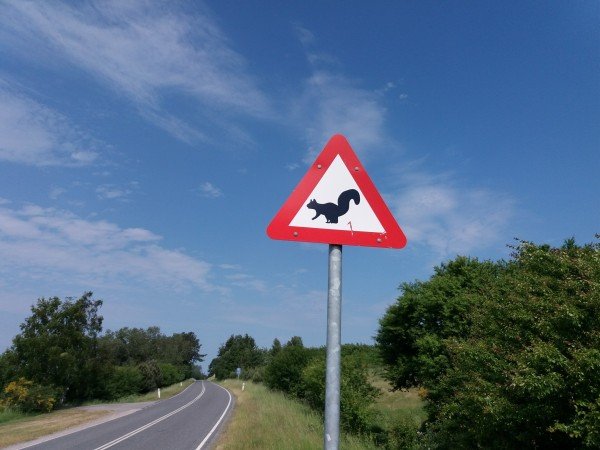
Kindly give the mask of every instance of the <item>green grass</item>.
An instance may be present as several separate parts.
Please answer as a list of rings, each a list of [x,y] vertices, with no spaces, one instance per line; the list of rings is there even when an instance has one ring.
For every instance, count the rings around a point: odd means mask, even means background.
[[[299,402],[286,397],[281,393],[270,391],[264,385],[246,382],[246,389],[242,392],[242,380],[227,380],[220,383],[236,395],[236,406],[232,417],[216,446],[218,450],[254,449],[277,450],[283,449],[290,450],[302,450],[323,449],[323,428],[322,417],[307,406]],[[342,431],[340,447],[345,450],[367,450],[377,448],[372,442],[347,434]]]
[[[167,399],[181,392],[195,381],[193,379],[189,379],[182,382],[180,387],[180,383],[176,383],[167,387],[161,388],[161,400]],[[124,397],[117,400],[118,403],[141,402],[153,401],[158,400],[157,392],[158,391],[154,390],[144,394],[134,395]]]
[[[28,415],[11,409],[5,408],[7,409],[0,408],[0,424],[6,423],[12,421],[21,419],[30,416]]]
[[[416,425],[420,425],[427,417],[424,407],[424,403],[418,394],[418,389],[412,389],[405,391],[392,391],[390,384],[378,375],[373,375],[370,380],[371,384],[380,390],[381,394],[376,400],[373,407],[378,417],[379,425],[384,429],[389,430],[402,419],[410,419],[414,421]]]

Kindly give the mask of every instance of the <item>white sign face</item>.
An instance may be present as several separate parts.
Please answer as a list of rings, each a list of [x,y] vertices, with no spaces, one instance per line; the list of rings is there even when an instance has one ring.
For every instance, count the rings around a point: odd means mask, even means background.
[[[292,220],[288,226],[338,230],[384,233],[384,229],[362,192],[339,155],[337,155],[323,176]]]

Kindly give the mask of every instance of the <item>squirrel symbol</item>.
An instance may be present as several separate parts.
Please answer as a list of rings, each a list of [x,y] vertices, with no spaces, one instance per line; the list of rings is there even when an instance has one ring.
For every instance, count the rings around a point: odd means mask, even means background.
[[[338,204],[332,203],[326,203],[322,204],[313,199],[305,206],[310,209],[315,209],[316,215],[311,219],[314,220],[321,215],[324,215],[326,219],[326,223],[338,223],[338,218],[349,211],[350,204],[350,200],[353,200],[357,206],[360,202],[360,193],[355,189],[350,189],[341,193],[338,198]]]

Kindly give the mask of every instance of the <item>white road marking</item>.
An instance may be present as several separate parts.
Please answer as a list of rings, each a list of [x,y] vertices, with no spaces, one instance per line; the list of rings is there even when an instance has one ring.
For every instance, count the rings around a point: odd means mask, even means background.
[[[230,392],[226,389],[219,385],[215,385],[226,391],[229,397],[229,400],[227,405],[225,409],[219,419],[203,440],[195,450],[200,450],[207,442],[211,436],[215,431],[224,418],[231,404],[232,400],[232,398]]]
[[[196,397],[186,404],[175,410],[165,415],[160,417],[149,423],[120,437],[97,448],[94,450],[104,450],[109,448],[135,435],[170,417],[186,408],[190,406],[194,403],[201,398],[205,391],[205,387],[202,381],[202,390],[200,394]]]

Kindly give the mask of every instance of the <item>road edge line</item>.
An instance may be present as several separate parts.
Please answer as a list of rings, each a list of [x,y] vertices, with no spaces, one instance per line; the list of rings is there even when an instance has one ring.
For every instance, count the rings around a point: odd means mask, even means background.
[[[227,405],[224,411],[221,416],[217,422],[205,437],[204,439],[198,446],[195,450],[200,450],[207,442],[220,424],[228,411],[230,406],[232,402],[232,396],[229,390],[223,387],[218,384],[210,382],[210,383],[219,387],[227,392],[229,396],[229,400]]]

